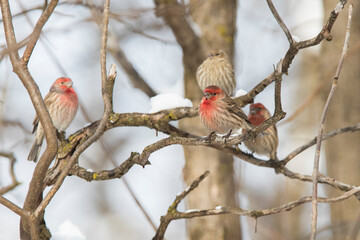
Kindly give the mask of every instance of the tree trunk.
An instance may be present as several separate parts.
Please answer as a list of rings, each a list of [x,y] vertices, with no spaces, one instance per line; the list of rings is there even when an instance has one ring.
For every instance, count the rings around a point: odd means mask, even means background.
[[[360,54],[357,44],[360,37],[360,4],[357,2],[352,2],[354,9],[351,32],[350,47],[348,57],[343,66],[340,76],[337,90],[330,106],[330,109],[326,121],[326,132],[330,131],[334,129],[356,124],[360,118],[360,97],[359,93],[360,87],[360,70],[359,66],[360,58]],[[327,173],[329,176],[349,184],[359,184],[360,180],[359,169],[360,171],[360,133],[356,132],[350,134],[340,135],[325,142]],[[333,234],[333,239],[345,239],[349,234],[360,212],[360,205],[358,200],[353,198],[336,204],[330,204]],[[332,42],[323,44],[322,51],[322,70],[326,72],[330,69],[334,62],[338,63],[342,49],[346,29],[347,15],[347,8],[341,13],[331,33],[333,38]],[[327,97],[331,83],[331,78],[329,78],[327,86],[322,92],[321,99],[322,100],[321,109],[323,107]],[[324,8],[326,15],[333,9],[336,3],[333,1],[324,1]],[[335,190],[330,190],[329,193],[338,195],[340,193]],[[332,76],[336,72],[333,71]]]
[[[219,205],[228,206],[238,206],[234,181],[233,157],[215,150],[204,147],[184,147],[186,162],[184,169],[184,178],[186,183],[189,184],[206,170],[210,170],[210,175],[196,190],[189,194],[187,204],[189,209],[199,209],[212,208]],[[236,0],[219,0],[197,1],[191,1],[192,8],[190,10],[195,23],[201,28],[201,44],[203,49],[207,52],[216,48],[220,48],[227,52],[231,60],[233,58],[234,48],[234,40],[236,16]],[[187,225],[189,238],[193,240],[198,240],[241,239],[241,235],[240,220],[238,216],[227,215],[202,218],[196,218],[188,220]],[[193,101],[194,104],[199,104],[202,94],[197,84],[195,77],[195,71],[197,66],[193,69],[187,68],[185,63],[185,96]],[[180,122],[182,128],[190,132],[206,136],[210,132],[204,128],[198,118],[184,120]]]

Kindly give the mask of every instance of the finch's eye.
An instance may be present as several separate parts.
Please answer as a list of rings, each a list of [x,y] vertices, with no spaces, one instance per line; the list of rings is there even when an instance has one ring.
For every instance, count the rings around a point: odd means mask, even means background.
[[[217,53],[214,55],[219,56],[220,56],[220,53]]]
[[[214,96],[218,94],[217,93],[213,93]]]

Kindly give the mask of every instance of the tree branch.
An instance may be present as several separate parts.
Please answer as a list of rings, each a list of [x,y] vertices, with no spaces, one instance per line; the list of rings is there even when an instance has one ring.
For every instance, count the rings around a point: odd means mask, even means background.
[[[184,212],[179,212],[177,209],[178,204],[193,190],[198,186],[201,181],[205,178],[208,172],[206,172],[193,182],[190,187],[185,190],[177,195],[173,203],[169,207],[166,215],[161,217],[160,224],[156,233],[153,240],[159,240],[163,239],[165,233],[168,226],[172,220],[184,219],[198,217],[227,214],[232,214],[240,216],[246,216],[251,217],[256,219],[259,217],[276,214],[290,210],[301,205],[312,201],[312,196],[303,197],[295,201],[289,202],[280,206],[268,209],[258,210],[245,210],[240,208],[234,207],[228,207],[218,206],[214,209],[200,210],[188,210]],[[337,197],[329,198],[317,198],[318,202],[323,203],[333,203],[337,202],[342,201],[360,192],[360,186],[359,186],[352,189]]]
[[[58,0],[51,0],[49,4],[48,3],[45,9],[42,13],[35,26],[34,29],[29,38],[29,41],[25,50],[23,54],[22,60],[22,64],[26,65],[27,66],[31,55],[38,40],[45,24],[48,20],[49,19],[58,3]]]
[[[163,239],[166,230],[169,224],[173,218],[178,212],[177,209],[178,205],[190,192],[196,188],[197,188],[201,181],[205,179],[209,174],[210,173],[209,171],[205,171],[202,175],[193,181],[189,187],[177,195],[174,201],[169,207],[166,215],[161,217],[161,221],[160,225],[157,230],[153,240],[158,240]]]
[[[269,7],[274,17],[284,32],[290,44],[291,45],[292,45],[294,41],[291,34],[289,30],[281,18],[273,4],[271,0],[266,0]]]
[[[331,89],[324,107],[318,131],[315,156],[312,177],[313,181],[312,202],[312,210],[311,231],[311,235],[310,240],[316,240],[317,222],[317,217],[318,213],[317,208],[318,203],[317,202],[317,196],[319,168],[320,156],[322,137],[325,126],[325,121],[328,110],[332,99],[334,94],[337,87],[338,81],[342,66],[346,56],[349,46],[350,33],[353,7],[351,3],[349,7],[348,17],[348,21],[346,31],[345,39],[343,48],[339,63],[334,77]]]
[[[130,157],[117,167],[113,169],[109,170],[103,170],[95,172],[91,171],[89,171],[77,165],[72,166],[69,172],[69,174],[78,176],[79,177],[87,181],[99,181],[115,179],[119,179],[123,177],[130,169],[130,168],[136,164],[140,164],[139,159],[140,154],[135,152],[132,152]]]
[[[26,211],[10,201],[4,197],[0,195],[0,204],[4,205],[6,207],[18,215],[22,217],[29,217],[30,215],[31,214],[27,211]]]
[[[336,19],[343,7],[348,2],[344,0],[340,0],[336,7],[331,13],[327,21],[318,35],[311,39],[306,40],[298,42],[294,41],[290,44],[290,46],[288,50],[283,58],[282,65],[282,73],[287,74],[290,66],[293,60],[298,53],[300,49],[302,49],[317,45],[322,42],[326,38],[329,42],[331,39],[330,33]],[[250,91],[246,95],[242,96],[236,98],[236,102],[242,107],[252,102],[253,102],[254,98],[276,79],[274,72],[267,77],[259,83]],[[277,12],[274,6],[271,10]],[[275,15],[273,16],[277,19]],[[284,27],[280,25],[282,28]]]
[[[296,156],[305,150],[312,146],[316,144],[317,140],[317,137],[314,137],[312,140],[305,144],[299,147],[286,156],[285,158],[280,161],[285,165]],[[323,141],[333,137],[339,134],[343,134],[343,133],[359,131],[360,129],[360,123],[356,124],[356,125],[343,128],[334,130],[322,136],[322,140],[320,141]]]
[[[13,154],[13,153],[0,152],[0,156],[3,157],[8,158],[10,162],[10,166],[9,170],[11,179],[12,181],[8,186],[2,187],[0,189],[0,195],[2,195],[10,191],[22,183],[18,182],[14,171],[14,165],[16,161],[16,159]]]
[[[42,215],[46,207],[49,203],[62,184],[69,171],[80,155],[84,151],[93,143],[101,137],[104,132],[106,127],[106,123],[112,111],[113,111],[112,106],[113,106],[112,101],[114,83],[116,76],[116,66],[113,64],[110,69],[108,79],[106,73],[106,44],[108,24],[109,12],[110,0],[106,0],[104,4],[103,27],[102,37],[101,44],[101,49],[100,53],[101,57],[100,62],[101,60],[102,86],[102,95],[104,103],[104,112],[99,124],[94,134],[90,137],[78,147],[68,161],[68,164],[65,168],[60,174],[54,185],[50,190],[38,207],[34,213],[36,217]]]

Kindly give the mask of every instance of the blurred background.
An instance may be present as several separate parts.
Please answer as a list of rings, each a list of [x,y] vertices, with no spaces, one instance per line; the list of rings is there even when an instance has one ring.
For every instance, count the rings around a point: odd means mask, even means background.
[[[150,112],[150,97],[162,93],[175,93],[190,99],[197,106],[201,92],[194,80],[194,70],[210,50],[215,47],[225,49],[233,60],[237,82],[237,89],[250,90],[273,71],[273,67],[286,53],[289,43],[270,11],[265,1],[237,0],[190,0],[173,1],[178,7],[165,14],[158,11],[161,1],[111,1],[107,64],[116,63],[118,72],[114,92],[114,112]],[[180,210],[212,208],[221,205],[235,204],[245,209],[261,209],[274,207],[311,194],[311,184],[276,175],[273,170],[248,164],[239,159],[219,156],[215,159],[196,155],[204,149],[195,147],[187,148],[178,145],[161,149],[150,156],[151,165],[145,167],[135,166],[125,175],[127,186],[122,179],[89,183],[76,177],[68,177],[46,210],[45,219],[55,239],[151,239],[156,233],[128,191],[129,186],[156,226],[178,193],[205,170],[210,169],[211,175],[180,206]],[[61,1],[45,26],[29,62],[29,68],[44,97],[57,77],[66,76],[72,79],[82,107],[67,131],[67,136],[101,117],[103,109],[100,87],[100,30],[98,22],[103,7],[103,1],[75,1]],[[293,150],[312,139],[316,135],[320,117],[342,49],[348,12],[344,10],[335,24],[332,34],[333,40],[302,51],[296,57],[287,74],[283,79],[282,92],[283,109],[288,115],[278,126],[279,138],[278,158],[282,159]],[[15,173],[21,185],[4,196],[22,207],[35,164],[26,160],[33,140],[31,133],[35,111],[26,90],[13,72],[9,58],[5,53],[6,45],[4,31],[0,27],[0,152],[13,152],[16,158]],[[122,127],[108,131],[80,157],[79,164],[89,170],[113,169],[112,160],[120,164],[134,151],[140,152],[148,145],[167,136],[143,127]],[[357,124],[360,118],[360,83],[359,52],[360,16],[356,2],[349,55],[340,78],[339,87],[326,122],[326,131]],[[307,204],[290,211],[257,219],[257,233],[253,219],[245,217],[223,216],[219,218],[234,223],[234,234],[220,239],[308,239],[310,231],[311,206]],[[273,2],[296,41],[316,37],[337,1],[333,0],[277,0]],[[339,136],[326,142],[321,155],[320,172],[348,184],[359,185],[360,133],[356,132]],[[345,239],[344,236],[353,236],[359,213],[359,201],[350,199],[340,203],[319,205],[318,239]],[[10,3],[18,42],[26,38],[31,32],[42,11],[43,1],[12,0]],[[222,227],[211,222],[215,217],[190,220],[178,220],[171,223],[165,235],[165,239],[219,239],[232,231],[225,226],[222,232],[212,233],[213,238],[195,234],[197,223],[215,231]],[[182,15],[200,41],[201,49],[191,56],[167,20],[169,16]],[[19,239],[19,216],[0,205],[0,239]],[[292,171],[311,175],[315,150],[310,148],[287,164]],[[219,159],[225,159],[227,184],[216,194],[226,200],[208,202],[205,198],[212,199],[211,191],[216,177],[223,180],[221,173],[217,174]],[[272,84],[256,97],[255,102],[262,102],[273,114],[274,108],[274,85]],[[0,157],[0,187],[10,183],[7,159]],[[336,196],[342,194],[320,184],[319,196]],[[130,70],[135,70],[144,83],[136,83],[136,74]],[[179,126],[193,133],[185,121]],[[225,25],[225,30],[212,26],[218,22]],[[307,108],[296,114],[301,105]],[[197,117],[191,121],[201,122]],[[203,135],[209,134],[201,129]],[[235,193],[230,196],[226,191]]]

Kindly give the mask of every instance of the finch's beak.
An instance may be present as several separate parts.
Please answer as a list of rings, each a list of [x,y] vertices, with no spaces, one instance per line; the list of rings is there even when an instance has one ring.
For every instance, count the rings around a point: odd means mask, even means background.
[[[73,84],[73,82],[71,81],[67,82],[64,84],[69,88],[71,88]]]
[[[209,92],[205,92],[203,95],[205,99],[207,99],[211,98],[211,94]]]

